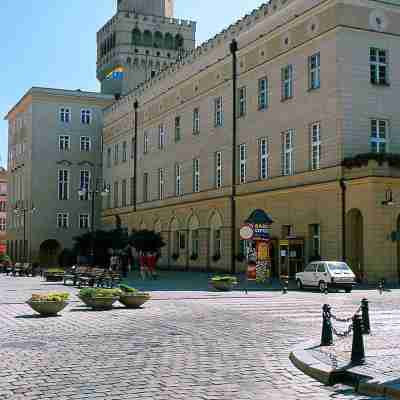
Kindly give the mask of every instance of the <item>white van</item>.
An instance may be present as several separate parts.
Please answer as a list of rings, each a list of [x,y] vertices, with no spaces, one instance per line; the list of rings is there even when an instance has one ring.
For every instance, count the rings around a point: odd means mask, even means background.
[[[344,289],[347,293],[351,292],[355,283],[355,276],[351,269],[345,262],[331,261],[316,261],[310,263],[305,269],[304,271],[296,274],[296,280],[297,286],[300,290],[304,287],[317,287],[322,291],[328,288]]]

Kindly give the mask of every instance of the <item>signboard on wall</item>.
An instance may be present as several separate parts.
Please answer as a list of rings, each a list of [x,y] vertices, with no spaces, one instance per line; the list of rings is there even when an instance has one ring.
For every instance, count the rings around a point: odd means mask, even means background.
[[[256,240],[269,240],[270,238],[271,229],[271,225],[263,224],[254,224],[254,234],[253,239]]]

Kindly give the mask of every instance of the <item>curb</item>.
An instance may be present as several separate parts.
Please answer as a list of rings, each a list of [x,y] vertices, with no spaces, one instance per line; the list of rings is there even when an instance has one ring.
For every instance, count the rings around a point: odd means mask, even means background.
[[[288,357],[295,367],[301,371],[306,375],[326,385],[330,386],[341,383],[353,386],[356,392],[363,395],[387,397],[393,399],[400,400],[400,385],[397,387],[384,383],[389,379],[387,377],[379,376],[374,377],[363,375],[343,369],[334,370],[327,365],[314,358],[304,349],[316,347],[314,343],[307,342],[294,348]]]

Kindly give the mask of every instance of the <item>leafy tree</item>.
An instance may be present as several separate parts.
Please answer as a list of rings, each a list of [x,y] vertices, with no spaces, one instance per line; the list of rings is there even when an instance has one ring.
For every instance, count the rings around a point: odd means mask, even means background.
[[[145,230],[141,230],[137,231],[133,231],[129,238],[129,242],[138,252],[153,253],[158,252],[161,248],[165,246],[165,243],[162,238],[160,234],[153,231]]]

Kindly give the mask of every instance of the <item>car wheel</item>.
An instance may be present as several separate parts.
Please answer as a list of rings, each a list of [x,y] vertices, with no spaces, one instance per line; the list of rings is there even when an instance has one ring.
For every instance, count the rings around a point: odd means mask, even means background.
[[[318,285],[318,287],[320,291],[320,292],[324,292],[327,288],[327,284],[323,281],[320,281]]]
[[[297,279],[297,283],[296,281],[297,285],[297,287],[300,291],[301,290],[303,289],[303,285],[300,279]]]

